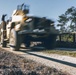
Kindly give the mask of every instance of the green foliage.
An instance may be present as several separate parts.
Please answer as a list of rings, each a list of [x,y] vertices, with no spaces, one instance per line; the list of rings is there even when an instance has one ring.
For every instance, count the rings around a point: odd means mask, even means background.
[[[65,34],[61,34],[57,36],[57,41],[61,41],[59,40],[66,42],[73,42],[74,38],[73,39],[74,35],[73,37],[74,34],[67,33]]]
[[[61,36],[61,40],[67,42],[73,42],[73,35],[71,34],[66,34],[68,35],[65,34]]]
[[[74,7],[70,7],[72,8],[68,8],[66,12],[65,10],[65,13],[61,15],[60,15],[58,20],[59,24],[56,26],[60,26],[60,29],[61,33],[65,32],[69,32],[76,31],[76,8]],[[68,28],[68,29],[67,30],[67,28]]]

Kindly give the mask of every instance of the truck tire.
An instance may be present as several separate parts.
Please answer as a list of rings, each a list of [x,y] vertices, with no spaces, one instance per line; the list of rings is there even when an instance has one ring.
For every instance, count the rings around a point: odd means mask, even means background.
[[[4,41],[3,39],[2,47],[7,47],[6,44],[7,46],[7,41]]]
[[[14,51],[19,50],[20,46],[20,35],[19,37],[18,32],[17,32],[13,29],[15,28],[11,29],[10,36],[10,42],[9,40],[11,50],[16,50]]]
[[[28,48],[30,47],[30,41],[27,41],[25,45],[27,49]]]
[[[30,37],[26,35],[24,38],[24,43],[26,48],[29,48],[30,46],[30,41],[31,43],[30,38]]]
[[[6,47],[7,45],[7,41],[5,40],[6,36],[4,33],[4,30],[1,34],[1,45],[2,47]]]
[[[53,35],[49,37],[44,39],[43,44],[43,46],[47,49],[51,49],[55,48],[56,44],[56,37],[57,36]]]

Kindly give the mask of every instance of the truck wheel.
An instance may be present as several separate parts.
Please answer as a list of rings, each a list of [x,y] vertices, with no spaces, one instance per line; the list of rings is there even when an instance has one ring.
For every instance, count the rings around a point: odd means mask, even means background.
[[[5,38],[6,38],[6,34],[5,36],[6,32],[3,31],[1,34],[1,45],[2,47],[6,47],[7,46],[7,42]]]
[[[30,48],[30,41],[29,41],[28,42],[27,41],[25,45],[27,49],[29,46]]]
[[[57,36],[53,35],[52,36],[45,39],[43,43],[43,46],[47,49],[51,49],[55,48],[56,42],[56,37]]]
[[[11,50],[16,50],[14,51],[19,50],[20,46],[20,36],[18,35],[18,31],[17,33],[13,28],[10,33],[10,42],[9,40]]]
[[[31,43],[30,38],[27,34],[24,38],[24,43],[26,48],[29,48],[30,46],[30,41]]]
[[[51,42],[45,39],[43,43],[43,45],[46,49],[50,49],[51,47]]]
[[[6,44],[7,46],[7,41],[4,41],[3,39],[2,47],[7,47]]]

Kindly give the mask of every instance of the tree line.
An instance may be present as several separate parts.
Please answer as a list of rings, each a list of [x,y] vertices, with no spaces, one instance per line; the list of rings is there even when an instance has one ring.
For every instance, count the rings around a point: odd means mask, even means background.
[[[60,15],[58,19],[58,23],[57,26],[61,28],[59,29],[61,33],[72,32],[76,31],[76,8],[73,6],[69,8],[65,11],[65,13]]]

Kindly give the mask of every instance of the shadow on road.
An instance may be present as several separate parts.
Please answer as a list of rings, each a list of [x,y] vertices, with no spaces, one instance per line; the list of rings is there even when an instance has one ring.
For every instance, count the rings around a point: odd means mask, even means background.
[[[62,64],[67,65],[72,67],[75,67],[76,68],[76,64],[70,62],[67,62],[67,61],[58,60],[59,59],[51,58],[51,57],[46,57],[47,56],[39,55],[39,54],[35,54],[34,52],[41,51],[44,50],[44,48],[33,48],[33,49],[29,49],[30,50],[26,49],[26,50],[19,50],[22,52],[29,54],[29,55],[33,55],[33,56],[40,57],[40,58],[46,59],[51,61],[57,62]],[[33,52],[33,53],[32,53]]]

